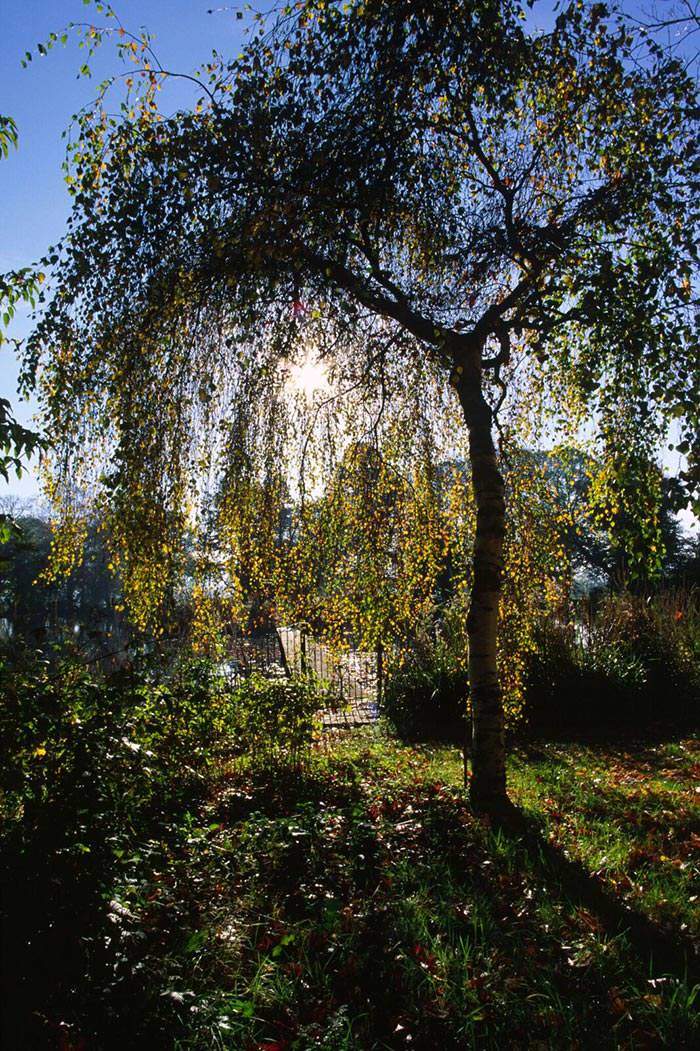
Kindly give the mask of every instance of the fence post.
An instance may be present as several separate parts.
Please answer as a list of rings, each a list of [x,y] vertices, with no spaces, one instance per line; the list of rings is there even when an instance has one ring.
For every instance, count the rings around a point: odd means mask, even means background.
[[[377,708],[379,709],[382,703],[384,668],[384,650],[383,645],[380,640],[377,645],[376,652],[376,698]]]
[[[300,633],[300,670],[302,675],[306,675],[307,671],[307,636],[305,631],[303,628]]]
[[[279,648],[282,666],[288,679],[292,677],[292,670],[290,667],[287,657],[285,645],[282,640],[282,636],[278,627],[274,626],[275,634]]]

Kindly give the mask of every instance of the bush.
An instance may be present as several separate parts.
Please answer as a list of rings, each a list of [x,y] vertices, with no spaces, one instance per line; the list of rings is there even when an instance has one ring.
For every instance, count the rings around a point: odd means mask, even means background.
[[[230,717],[231,703],[212,667],[201,661],[164,662],[144,657],[133,667],[102,677],[93,668],[66,659],[51,666],[39,659],[0,663],[0,881],[2,885],[3,971],[9,978],[2,1029],[9,1047],[69,1046],[63,1031],[47,1032],[45,1019],[63,1020],[68,1028],[77,1005],[73,990],[82,984],[82,1011],[101,1013],[103,999],[116,1020],[121,1012],[122,959],[112,951],[115,933],[106,908],[116,875],[135,868],[155,837],[196,807],[210,786],[205,773],[216,756]],[[106,1046],[96,1037],[89,1046]]]
[[[681,590],[648,597],[626,593],[606,596],[597,606],[589,602],[580,603],[575,620],[567,625],[549,619],[540,625],[536,634],[536,647],[530,662],[526,697],[528,723],[537,730],[594,729],[617,725],[637,728],[657,722],[696,720],[700,673],[700,608],[697,592]]]
[[[458,663],[443,639],[421,641],[411,650],[398,654],[388,666],[382,699],[382,712],[399,736],[408,741],[429,740],[441,740],[462,744],[464,740],[468,690],[468,678],[466,670]]]
[[[254,763],[297,762],[311,740],[319,686],[313,679],[270,682],[255,676],[233,691],[207,660],[140,655],[131,667],[105,676],[77,661],[57,658],[52,664],[35,657],[0,664],[0,921],[3,929],[2,969],[9,979],[0,1025],[8,1047],[163,1047],[173,1042],[159,1036],[159,1018],[167,1006],[162,988],[143,986],[145,934],[163,909],[172,945],[187,958],[192,950],[178,941],[178,924],[196,923],[184,879],[184,901],[170,900],[170,889],[182,852],[212,832],[194,818],[209,799],[223,759],[246,748]]]
[[[237,688],[233,696],[232,727],[234,746],[237,752],[246,755],[254,766],[275,765],[283,763],[299,764],[311,744],[318,710],[322,703],[322,686],[314,676],[308,675],[285,678],[269,679],[255,672]]]
[[[0,713],[0,786],[5,814],[26,804],[65,799],[72,786],[84,783],[93,801],[101,792],[150,794],[152,786],[175,770],[194,773],[211,759],[230,716],[230,701],[211,666],[205,661],[182,660],[169,668],[155,658],[142,657],[136,664],[105,676],[96,675],[93,668],[69,659],[51,667],[41,659],[20,666],[0,661],[0,691],[4,697]]]

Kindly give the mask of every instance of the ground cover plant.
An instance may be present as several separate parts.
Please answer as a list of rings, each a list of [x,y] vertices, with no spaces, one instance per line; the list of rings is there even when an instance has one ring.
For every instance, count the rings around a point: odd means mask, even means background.
[[[165,681],[151,669],[98,683],[86,673],[48,682],[45,670],[5,679],[22,730],[5,753],[17,757],[3,780],[4,963],[14,993],[5,1005],[17,1046],[279,1049],[525,1047],[691,1047],[697,1039],[697,920],[692,883],[698,878],[698,745],[691,740],[651,744],[640,750],[548,745],[513,755],[510,772],[514,794],[531,823],[508,833],[473,815],[463,794],[461,753],[453,746],[406,746],[374,729],[321,740],[289,761],[249,762],[237,745],[231,695],[215,688],[200,665]],[[32,719],[23,708],[39,691],[43,699]],[[152,713],[162,706],[172,720],[163,731]],[[4,742],[15,720],[5,713]],[[572,877],[568,856],[581,862]]]

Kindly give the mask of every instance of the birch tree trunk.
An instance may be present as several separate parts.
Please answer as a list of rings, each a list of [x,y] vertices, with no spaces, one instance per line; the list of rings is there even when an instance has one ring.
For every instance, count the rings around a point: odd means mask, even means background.
[[[492,814],[509,806],[506,789],[504,727],[503,707],[497,660],[497,640],[500,594],[502,585],[505,508],[504,480],[500,472],[492,432],[492,413],[483,393],[480,355],[465,361],[457,375],[457,389],[468,430],[472,480],[477,516],[473,561],[473,576],[467,625],[469,645],[469,677],[472,714],[472,775],[469,795],[475,808]]]

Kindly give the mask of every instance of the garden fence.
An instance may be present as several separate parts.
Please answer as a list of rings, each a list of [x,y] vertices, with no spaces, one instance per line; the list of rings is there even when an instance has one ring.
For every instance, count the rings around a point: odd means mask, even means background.
[[[325,728],[360,726],[374,723],[378,716],[383,680],[383,654],[380,646],[376,652],[361,651],[355,648],[340,650],[333,648],[296,626],[281,626],[268,632],[247,636],[237,634],[231,637],[228,648],[227,672],[237,678],[244,678],[256,671],[266,675],[310,674],[318,679],[326,699],[321,715]]]

